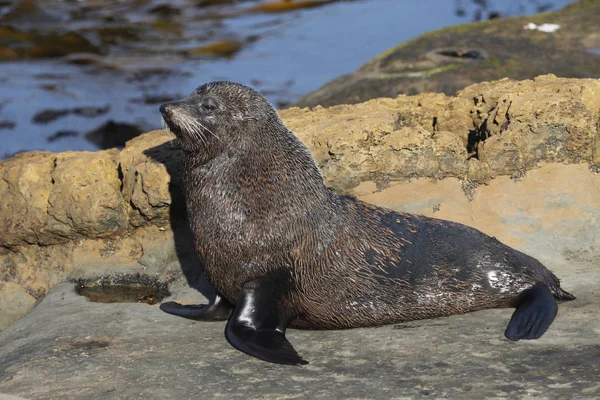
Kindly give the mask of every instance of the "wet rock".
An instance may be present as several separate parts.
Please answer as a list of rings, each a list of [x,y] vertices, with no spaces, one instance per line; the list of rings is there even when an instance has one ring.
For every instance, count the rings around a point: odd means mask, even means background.
[[[46,25],[59,23],[65,20],[64,16],[59,15],[44,8],[40,5],[38,1],[32,0],[17,0],[7,12],[0,16],[0,23],[9,23],[18,26],[38,24]]]
[[[88,107],[77,107],[72,110],[73,114],[84,117],[89,118],[94,118],[105,114],[109,112],[111,106],[107,105],[106,106],[100,107],[86,106]]]
[[[101,56],[96,54],[84,53],[73,53],[75,54],[70,54],[63,57],[64,61],[71,64],[83,66],[90,65],[94,65],[100,68],[109,68],[116,69],[113,65],[108,62]]]
[[[287,12],[300,9],[312,8],[321,6],[329,4],[337,0],[304,0],[292,1],[284,0],[275,1],[269,2],[255,6],[250,9],[250,12],[257,13],[278,13]]]
[[[113,26],[106,26],[98,27],[95,31],[99,36],[102,43],[107,44],[118,44],[137,41],[141,40],[141,34],[139,28],[130,24],[129,25],[119,26],[111,25]]]
[[[77,107],[73,109],[52,109],[44,110],[35,114],[32,120],[37,124],[47,124],[67,115],[72,114],[88,118],[94,118],[106,114],[110,109],[110,105],[105,105],[107,106],[99,107],[87,106]],[[53,89],[51,86],[49,89]]]
[[[54,24],[45,30],[33,29],[30,31],[25,30],[21,24],[15,25],[19,28],[9,25],[4,25],[0,20],[0,48],[5,57],[12,59],[19,58],[43,58],[60,57],[75,53],[100,53],[100,49],[94,45],[79,33],[72,31],[63,31]]]
[[[16,123],[12,121],[8,120],[0,120],[0,129],[13,129],[16,127]]]
[[[127,78],[128,82],[145,82],[150,79],[159,78],[167,78],[176,72],[170,69],[161,67],[155,67],[153,68],[146,68],[134,71],[131,72]],[[183,74],[183,76],[188,76],[190,75]]]
[[[18,58],[18,54],[12,49],[7,47],[4,47],[0,46],[0,61],[14,60]]]
[[[64,131],[59,131],[52,135],[47,138],[48,143],[49,142],[54,142],[62,138],[69,137],[76,137],[80,134],[79,133],[75,131],[66,130]]]
[[[32,38],[33,42],[32,46],[24,49],[21,55],[25,57],[44,58],[60,57],[74,53],[98,53],[101,51],[85,38],[76,32],[69,32],[65,34],[51,34],[43,36],[35,36]]]
[[[139,126],[127,123],[113,122],[115,121],[110,120],[95,130],[86,134],[86,138],[96,144],[101,148],[105,149],[124,146],[126,142],[141,134],[143,131]]]
[[[186,51],[186,55],[193,57],[198,56],[223,57],[229,58],[233,57],[236,53],[242,49],[243,43],[237,40],[223,40],[221,41],[212,43],[202,46],[190,49]]]
[[[147,95],[142,98],[137,98],[131,99],[131,103],[139,103],[151,105],[157,104],[161,104],[182,98],[182,95]]]
[[[180,9],[169,4],[159,4],[149,9],[149,13],[153,14],[157,14],[161,16],[162,17],[169,17],[176,16],[181,14],[181,9]]]
[[[600,63],[597,56],[587,50],[600,47],[600,36],[596,34],[600,11],[600,3],[596,1],[577,1],[560,11],[524,17],[502,19],[445,28],[435,32],[429,32],[389,50],[369,61],[355,72],[335,79],[317,90],[299,99],[294,105],[301,107],[328,106],[339,104],[353,104],[380,97],[395,97],[400,94],[415,94],[425,92],[440,92],[450,95],[474,83],[499,79],[506,77],[521,80],[550,73],[560,76],[588,78],[600,76]],[[553,32],[525,29],[530,22],[539,26],[545,24],[556,24],[561,28]]]
[[[36,113],[32,119],[33,123],[40,124],[46,124],[54,121],[71,113],[71,110],[67,109],[47,109]]]

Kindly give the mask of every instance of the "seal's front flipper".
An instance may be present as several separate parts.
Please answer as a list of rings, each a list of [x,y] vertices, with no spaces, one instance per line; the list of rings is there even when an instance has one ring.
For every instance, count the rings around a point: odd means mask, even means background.
[[[522,339],[536,339],[542,336],[546,331],[554,319],[557,313],[558,307],[555,299],[547,286],[543,285],[536,285],[524,291],[520,296],[518,300],[516,310],[512,316],[504,335],[510,340],[516,341]]]
[[[168,302],[160,304],[160,309],[165,312],[171,314],[194,320],[203,321],[220,321],[227,320],[229,317],[233,308],[231,304],[217,294],[215,299],[211,304],[205,305],[184,305],[174,302]]]
[[[289,292],[289,286],[280,280],[265,277],[245,284],[234,311],[227,325],[225,333],[226,338],[231,345],[237,349],[250,355],[269,362],[292,365],[307,364],[308,362],[301,358],[285,337],[285,330],[290,321],[297,316],[292,313],[285,311],[282,305],[282,301]]]

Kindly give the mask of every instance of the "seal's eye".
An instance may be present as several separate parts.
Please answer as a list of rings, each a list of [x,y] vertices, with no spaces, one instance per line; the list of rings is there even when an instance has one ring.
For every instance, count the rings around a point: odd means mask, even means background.
[[[218,106],[217,102],[214,99],[210,98],[205,98],[202,102],[200,107],[205,111],[212,112],[216,110],[217,110]]]

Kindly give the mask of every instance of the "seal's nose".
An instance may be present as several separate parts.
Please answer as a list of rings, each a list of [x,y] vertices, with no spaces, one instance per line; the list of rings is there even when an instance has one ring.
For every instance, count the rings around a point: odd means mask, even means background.
[[[169,103],[165,103],[160,106],[159,109],[164,118],[170,118],[172,113],[172,110]]]

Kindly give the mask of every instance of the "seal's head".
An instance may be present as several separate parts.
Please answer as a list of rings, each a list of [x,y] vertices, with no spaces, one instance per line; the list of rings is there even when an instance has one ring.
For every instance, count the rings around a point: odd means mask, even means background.
[[[197,88],[194,92],[180,100],[167,103],[160,106],[160,111],[166,126],[179,140],[183,149],[189,152],[208,156],[212,156],[226,148],[232,148],[232,144],[252,141],[256,126],[270,126],[282,124],[275,109],[264,96],[252,88],[233,82],[218,81],[205,84]]]

